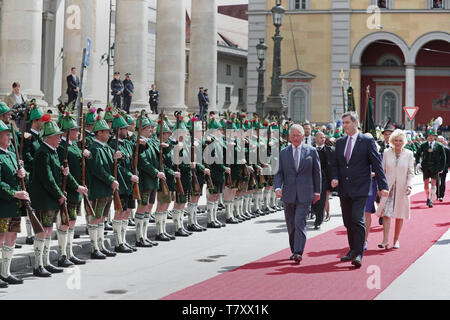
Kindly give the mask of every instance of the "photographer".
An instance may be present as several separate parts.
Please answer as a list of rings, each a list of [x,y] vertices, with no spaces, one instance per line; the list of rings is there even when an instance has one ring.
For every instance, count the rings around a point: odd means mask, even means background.
[[[5,97],[5,102],[14,114],[13,113],[12,118],[15,122],[18,128],[21,128],[22,125],[23,113],[26,107],[25,105],[27,97],[23,95],[20,91],[20,83],[15,81],[12,85],[12,91],[9,95]]]

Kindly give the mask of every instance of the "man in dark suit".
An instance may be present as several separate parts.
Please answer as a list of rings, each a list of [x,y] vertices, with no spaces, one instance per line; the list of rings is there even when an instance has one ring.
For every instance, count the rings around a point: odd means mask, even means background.
[[[311,203],[315,203],[320,199],[321,187],[321,171],[319,157],[317,151],[313,148],[307,145],[302,144],[304,133],[303,127],[295,123],[290,130],[289,136],[292,144],[282,150],[279,155],[279,163],[278,170],[275,176],[275,190],[277,198],[282,198],[284,205],[285,218],[289,236],[290,249],[293,254],[290,259],[298,263],[302,260],[303,253],[306,242],[306,221]]]
[[[76,74],[76,68],[72,66],[71,70],[71,74],[67,76],[67,88],[66,92],[68,95],[68,104],[77,99],[79,90],[80,83],[80,79],[79,78]]]
[[[130,78],[131,73],[126,73],[125,76],[125,80],[123,80],[123,109],[128,115],[130,112],[130,107],[132,99],[132,97],[134,93],[134,85]]]
[[[199,114],[199,119],[203,119],[203,118],[207,111],[208,103],[205,97],[203,90],[205,88],[201,87],[199,88],[198,99],[200,111]]]
[[[154,84],[152,84],[151,89],[149,92],[149,102],[151,110],[154,113],[152,114],[157,114],[158,112],[159,97],[159,93]]]
[[[348,241],[350,249],[346,256],[342,257],[340,261],[352,261],[353,266],[361,267],[366,232],[364,211],[366,201],[368,196],[371,176],[371,167],[375,174],[380,192],[380,196],[388,196],[388,185],[377,150],[374,139],[366,136],[358,132],[358,115],[352,111],[343,114],[342,118],[343,122],[343,128],[346,136],[339,138],[336,142],[331,185],[333,188],[338,187],[339,194],[343,219],[344,224],[347,230]]]
[[[113,103],[116,108],[119,109],[121,108],[121,97],[123,90],[123,84],[119,77],[120,77],[120,72],[114,72],[114,78],[111,82],[111,93],[113,97]]]
[[[322,180],[322,185],[321,189],[320,200],[312,206],[312,211],[316,218],[314,224],[314,229],[318,230],[323,221],[324,212],[327,196],[327,192],[330,188],[332,171],[332,163],[334,155],[334,148],[331,147],[325,144],[325,135],[322,131],[318,131],[315,137],[316,143],[316,149],[319,155],[320,161],[321,172]]]
[[[443,145],[446,157],[446,164],[443,170],[439,175],[439,186],[437,191],[437,195],[438,201],[442,202],[445,195],[446,185],[446,178],[448,171],[449,166],[450,168],[450,149],[447,144],[447,142],[443,136],[438,136],[437,141]]]

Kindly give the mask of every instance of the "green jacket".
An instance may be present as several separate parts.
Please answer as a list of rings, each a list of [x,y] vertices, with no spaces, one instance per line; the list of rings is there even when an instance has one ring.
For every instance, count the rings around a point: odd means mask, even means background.
[[[132,194],[132,185],[131,178],[133,174],[133,164],[134,152],[132,142],[125,140],[119,140],[118,151],[122,152],[122,158],[118,160],[118,171],[119,193],[121,195],[128,195]],[[114,136],[109,142],[109,146],[113,149],[115,149],[116,140]]]
[[[30,186],[30,196],[33,208],[39,210],[57,210],[60,208],[59,199],[64,195],[61,189],[63,177],[60,163],[57,151],[52,149],[44,143],[42,144],[35,154],[33,162],[32,180]],[[78,184],[72,175],[69,172],[66,182],[66,189],[78,189]]]
[[[7,153],[0,149],[0,218],[6,218],[19,217],[20,213],[19,200],[14,197],[15,193],[20,190],[20,182],[17,176],[17,161],[15,153],[9,152]]]
[[[86,130],[85,141],[85,148],[88,149],[90,148],[93,143],[95,139],[95,134]]]
[[[157,177],[159,170],[159,160],[157,151],[152,142],[149,138],[145,147],[141,145],[139,151],[138,169],[140,174],[139,179],[139,186],[141,191],[154,190],[158,190],[159,186],[159,180]]]
[[[429,170],[433,173],[437,173],[445,168],[446,162],[446,158],[445,151],[443,145],[436,141],[434,142],[433,151],[428,153],[429,145],[429,141],[422,143],[416,153],[416,163],[421,163],[422,170]]]
[[[92,200],[104,198],[112,196],[113,192],[111,185],[114,181],[114,151],[108,144],[102,144],[95,139],[90,148],[91,158],[87,160],[87,165],[90,177],[90,182],[88,196],[89,200]],[[118,169],[118,176],[120,175],[120,171]]]
[[[174,167],[172,160],[173,145],[168,140],[169,147],[163,149],[163,168],[166,178],[166,182],[169,189],[169,191],[176,191],[176,189]],[[159,160],[159,149],[158,151],[158,162]]]
[[[76,188],[73,189],[74,185],[66,185],[67,199],[68,203],[77,204],[81,202],[81,195],[77,191],[78,187],[81,183],[81,166],[82,152],[78,147],[77,143],[69,144],[68,151],[68,164],[71,174],[77,183]],[[60,162],[63,166],[64,164],[66,141],[62,140],[57,150]]]
[[[31,134],[30,138],[24,140],[22,154],[22,159],[24,162],[24,167],[27,172],[32,172],[32,165],[34,157],[34,155],[41,145],[42,144],[42,140],[39,135],[34,132],[30,130],[29,134]],[[29,184],[32,181],[28,181]]]
[[[214,146],[212,152],[211,150],[211,155],[212,157],[216,157],[218,159],[222,159],[219,164],[215,162],[211,164],[210,163],[210,167],[211,179],[213,183],[214,184],[220,184],[224,182],[225,180],[225,174],[226,166],[223,164],[226,160],[225,156],[223,151],[225,146],[224,145],[223,141],[214,138],[212,142]]]

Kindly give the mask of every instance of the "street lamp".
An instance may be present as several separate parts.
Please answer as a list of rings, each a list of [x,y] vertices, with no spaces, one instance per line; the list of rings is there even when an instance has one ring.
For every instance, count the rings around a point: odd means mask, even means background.
[[[276,112],[283,113],[283,107],[281,91],[282,87],[281,77],[281,42],[283,38],[280,34],[280,28],[282,24],[285,12],[285,9],[281,5],[281,0],[277,0],[276,5],[271,10],[272,13],[273,23],[276,29],[275,34],[272,38],[274,41],[273,71],[271,82],[271,93],[268,97],[266,106],[265,107],[267,113],[272,113]]]
[[[264,42],[264,38],[260,38],[262,39],[259,39],[260,43],[256,45],[257,57],[259,61],[259,67],[257,68],[258,76],[258,90],[256,106],[258,115],[261,119],[263,118],[264,104],[264,74],[265,72],[264,63],[267,47],[267,46]]]

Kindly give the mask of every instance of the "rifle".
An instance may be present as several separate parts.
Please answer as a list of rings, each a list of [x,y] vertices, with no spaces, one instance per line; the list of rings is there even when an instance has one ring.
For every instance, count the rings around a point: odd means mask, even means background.
[[[249,173],[247,168],[247,164],[244,164],[242,167],[241,171],[242,171],[241,173],[245,180],[248,185],[249,179]],[[243,116],[240,112],[239,116],[240,126],[241,137],[242,137],[242,133],[244,129],[243,130],[243,125],[242,116]],[[245,141],[243,147],[245,152]]]
[[[201,187],[200,187],[196,173],[196,168],[191,168],[192,176],[192,182],[193,194],[196,196],[200,195],[201,191]],[[194,144],[195,136],[194,138],[195,132],[195,122],[191,120],[191,162],[192,164],[195,160],[194,148]],[[200,142],[200,149],[201,147],[201,140]]]
[[[210,176],[210,175],[205,174],[205,180],[207,184],[207,188],[210,190],[214,189],[214,184],[213,186],[212,180]],[[203,120],[202,118],[202,137],[204,137],[205,131],[205,125],[207,131],[207,119],[205,116]],[[205,168],[209,169],[209,165],[205,163]]]
[[[181,181],[181,180],[179,177],[174,179],[176,179],[176,193],[179,195],[184,195],[184,190]],[[178,111],[175,112],[176,120],[176,127],[178,130],[180,121],[179,116],[180,112]],[[180,172],[178,163],[177,165],[176,163],[176,171]],[[177,150],[177,159],[179,159],[179,150]]]
[[[68,226],[69,224],[69,218],[67,205],[67,201],[65,201],[60,205],[61,223],[63,225]],[[66,168],[68,167],[68,155],[69,137],[69,133],[70,129],[66,129],[66,143],[64,153],[64,158],[63,167]],[[63,178],[62,185],[62,191],[65,197],[67,197],[66,187],[67,181],[67,176],[63,175],[62,180]]]
[[[116,211],[122,212],[123,208],[121,204],[121,200],[118,192],[118,188],[114,190],[113,196],[114,206]],[[116,138],[115,144],[115,148],[114,157],[118,150],[119,140],[119,128],[116,129],[116,134],[115,138]],[[114,176],[115,180],[117,180],[118,174],[118,159],[114,159]]]
[[[24,138],[26,130],[27,119],[29,110],[29,109],[28,105],[24,113],[24,115],[22,127],[22,134],[20,144],[20,148],[19,153],[22,157],[23,152]],[[14,130],[13,128],[12,130]]]
[[[164,110],[162,110],[160,114],[160,129],[159,140],[160,144],[159,155],[159,171],[163,173],[163,149],[162,145],[163,141],[163,128],[164,114]],[[170,194],[167,183],[164,179],[160,179],[162,196],[165,197],[163,198],[169,197]]]
[[[85,141],[86,133],[85,129],[86,123],[86,114],[83,114],[82,119],[82,135],[81,148],[82,150],[81,167],[82,172],[81,177],[81,184],[84,188],[86,186],[85,179],[85,170],[86,172],[85,159],[83,153],[85,149]],[[88,199],[86,195],[83,194],[83,198],[85,210],[87,215],[90,216],[94,216],[94,210],[91,203]]]
[[[137,171],[138,162],[139,156],[139,152],[140,138],[142,130],[142,123],[145,110],[141,110],[141,120],[139,125],[137,138],[136,143],[134,158],[133,169],[133,174],[136,175]],[[138,183],[133,183],[133,199],[136,200],[141,200],[141,197],[139,189]]]
[[[225,184],[230,190],[232,187],[232,183],[231,174],[229,173],[225,173]],[[226,120],[224,129],[225,137],[226,144],[227,144],[229,140],[227,138],[227,122],[229,119],[229,112],[227,112],[226,115]],[[229,166],[225,165],[227,169]],[[227,150],[227,147],[224,149]],[[225,157],[226,159],[226,156]]]
[[[30,201],[26,200],[20,200],[21,202],[25,207],[28,216],[32,225],[33,230],[35,234],[41,233],[45,231],[41,224],[39,220],[36,216],[35,212],[31,205]],[[12,142],[14,146],[17,162],[18,170],[19,170],[23,167],[20,163],[21,158],[18,152],[17,144],[15,138],[16,140],[16,138],[13,126],[11,125],[12,138]],[[21,188],[22,191],[26,191],[25,182],[24,178],[20,178],[20,182]]]

